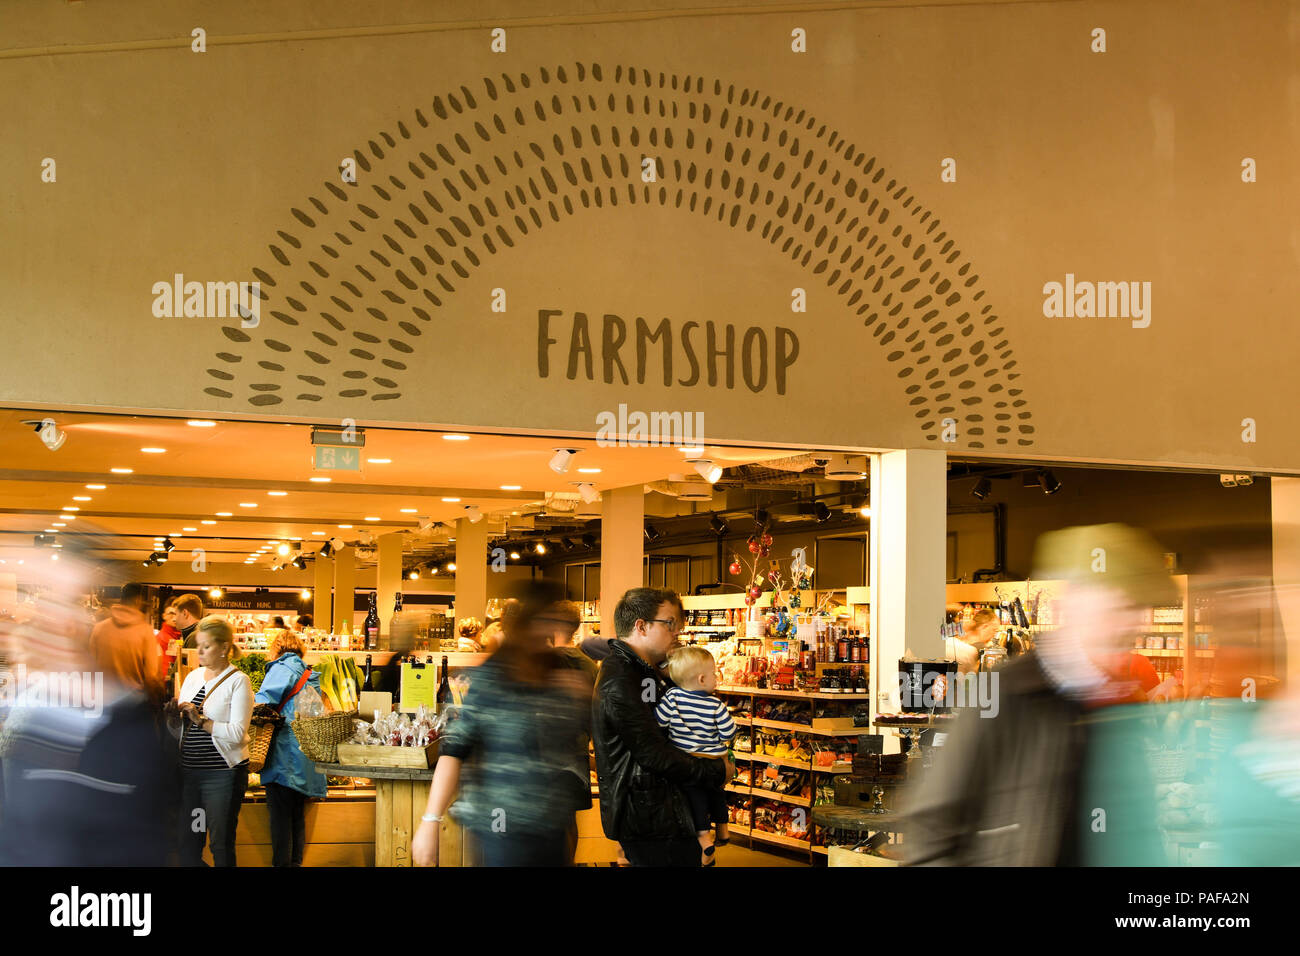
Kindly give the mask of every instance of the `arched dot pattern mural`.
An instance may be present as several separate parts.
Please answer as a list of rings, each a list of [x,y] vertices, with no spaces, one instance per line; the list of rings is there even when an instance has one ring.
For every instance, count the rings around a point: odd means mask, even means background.
[[[240,397],[254,408],[320,400],[329,394],[379,403],[400,398],[441,311],[475,270],[563,218],[621,205],[657,205],[717,221],[786,256],[836,295],[848,320],[860,321],[864,340],[882,351],[926,440],[938,442],[944,417],[955,419],[966,448],[1013,448],[1033,445],[1034,428],[1009,337],[956,238],[877,159],[803,108],[770,94],[699,76],[582,63],[488,77],[440,96],[354,149],[360,183],[323,182],[320,191],[290,209],[253,274],[261,284],[261,322],[257,328],[223,327],[229,350],[216,353],[206,393],[225,399]],[[646,184],[628,156],[655,156],[659,182]],[[505,137],[527,141],[523,149],[505,145]]]

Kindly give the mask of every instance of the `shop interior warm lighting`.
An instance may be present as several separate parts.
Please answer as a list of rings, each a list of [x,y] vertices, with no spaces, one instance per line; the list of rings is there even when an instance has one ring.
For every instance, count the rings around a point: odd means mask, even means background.
[[[464,434],[443,434],[442,439],[450,441],[468,441],[471,436]]]
[[[239,503],[239,507],[244,508],[254,508],[258,507],[257,503],[243,502],[245,503]]]
[[[321,531],[314,531],[310,533],[314,536],[325,536],[327,532]]]
[[[721,477],[723,473],[723,469],[710,460],[706,459],[693,459],[686,462],[693,465],[698,474],[711,484],[716,483]]]
[[[597,474],[601,473],[601,469],[598,467],[583,467],[577,469],[578,472],[584,474]]]
[[[128,468],[114,467],[110,469],[110,472],[114,474],[132,474],[134,469]]]
[[[462,500],[458,497],[442,497],[441,500],[444,503],[458,503]]]
[[[218,517],[231,517],[234,515],[230,512],[217,512],[216,515]]]
[[[449,563],[446,567],[447,572],[456,572],[456,565],[453,563]]]
[[[281,543],[276,548],[277,554],[284,556],[288,555],[291,550],[290,545]]]
[[[105,490],[108,486],[101,484],[88,484],[84,487],[89,490]]]
[[[520,554],[516,551],[512,551],[509,555],[511,560],[520,560]]]
[[[215,599],[220,599],[223,595],[222,589],[218,587],[214,587],[208,592],[210,598]]]
[[[63,506],[61,510],[69,512],[78,512],[81,508],[74,506]]]
[[[146,447],[141,447],[141,452],[148,454],[162,454],[166,452],[165,448],[150,446]]]
[[[418,509],[414,508],[403,508],[399,509],[400,513],[409,514],[413,514],[418,512]]]
[[[313,476],[309,478],[309,481],[317,483],[328,483],[332,480],[328,477],[322,476]]]
[[[92,500],[92,496],[74,496],[72,500],[77,501],[88,502]]]
[[[547,553],[547,548],[544,542],[540,541],[534,545],[534,551],[539,555]]]
[[[392,462],[392,459],[386,458],[368,458],[367,462],[371,464],[388,464]]]
[[[187,425],[191,427],[215,427],[216,423],[215,421],[207,420],[188,420]]]
[[[349,530],[353,528],[353,524],[339,524],[336,528],[343,530]]]
[[[282,497],[287,496],[288,493],[285,491],[267,491],[268,496],[278,497]]]
[[[521,490],[522,486],[518,485],[501,485],[499,490],[512,491],[516,491]]]
[[[66,527],[66,523],[62,522],[53,522],[53,527],[57,528],[61,528]]]
[[[381,520],[381,518],[376,516],[368,516],[363,519],[369,522],[377,522]]]
[[[418,580],[420,576],[418,570],[412,570],[407,577],[411,580]]]
[[[300,597],[304,600],[310,600],[312,597],[312,591],[309,589],[303,589],[300,593]]]
[[[216,520],[206,519],[201,520],[201,524],[206,525],[213,525],[217,524]]]
[[[182,531],[189,532],[196,532],[198,529],[195,527],[185,526]]]

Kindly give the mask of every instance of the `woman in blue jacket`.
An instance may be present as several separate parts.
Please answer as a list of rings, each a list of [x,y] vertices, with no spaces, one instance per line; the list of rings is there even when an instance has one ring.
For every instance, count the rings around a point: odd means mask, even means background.
[[[285,723],[276,733],[261,776],[265,788],[270,821],[273,867],[302,866],[305,843],[305,807],[307,798],[320,798],[326,795],[327,777],[314,769],[313,762],[303,754],[289,725],[294,718],[297,703],[295,690],[308,667],[303,660],[305,649],[300,639],[285,629],[274,639],[269,654],[271,661],[254,702],[279,706]],[[311,686],[319,693],[319,677],[313,672],[302,686]]]

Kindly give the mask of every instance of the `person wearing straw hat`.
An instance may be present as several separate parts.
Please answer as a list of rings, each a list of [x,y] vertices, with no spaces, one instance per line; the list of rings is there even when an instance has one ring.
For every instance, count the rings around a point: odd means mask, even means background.
[[[1125,653],[1144,626],[1144,612],[1152,606],[1176,603],[1177,593],[1162,562],[1162,549],[1144,533],[1117,523],[1066,529],[1041,536],[1036,549],[1034,578],[1067,582],[1057,606],[1064,624],[1042,635],[1035,650],[1014,659],[989,676],[997,707],[962,712],[946,745],[935,753],[933,770],[910,783],[905,802],[908,862],[913,865],[1163,865],[1166,861],[1155,824],[1154,783],[1145,764],[1144,732],[1151,705],[1130,703],[1132,686],[1114,676],[1114,656]]]

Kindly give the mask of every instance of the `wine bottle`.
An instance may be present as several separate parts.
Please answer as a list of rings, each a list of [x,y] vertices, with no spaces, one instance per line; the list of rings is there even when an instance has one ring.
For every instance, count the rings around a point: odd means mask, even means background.
[[[441,662],[441,678],[436,694],[436,712],[441,713],[453,703],[453,699],[448,676],[448,657],[443,654]]]
[[[402,594],[400,590],[395,593],[394,607],[388,630],[390,647],[393,636],[396,632],[402,609]]]
[[[372,656],[368,653],[365,659],[364,674],[364,682],[362,690],[366,692],[371,692],[374,690],[372,673]]]
[[[380,621],[377,609],[377,593],[372,591],[369,596],[369,608],[365,623],[365,650],[373,650],[377,648],[380,625]]]

